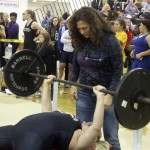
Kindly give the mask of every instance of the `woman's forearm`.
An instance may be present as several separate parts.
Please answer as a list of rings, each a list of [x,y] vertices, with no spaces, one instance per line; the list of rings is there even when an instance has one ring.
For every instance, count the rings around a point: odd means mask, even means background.
[[[139,53],[143,56],[146,56],[150,55],[150,49],[146,51]]]

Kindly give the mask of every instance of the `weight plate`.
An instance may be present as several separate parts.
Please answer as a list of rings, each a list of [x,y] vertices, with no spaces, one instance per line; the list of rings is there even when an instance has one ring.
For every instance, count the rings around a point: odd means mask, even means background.
[[[142,69],[134,69],[136,70],[132,70],[125,75],[119,84],[117,88],[116,93],[114,97],[115,108],[115,112],[118,120],[123,127],[130,129],[139,129],[143,127],[149,122],[150,118],[150,105],[142,103],[137,102],[137,98],[139,95],[150,98],[150,71]]]
[[[12,93],[13,93],[19,96],[27,96],[31,95],[37,91],[40,87],[43,82],[43,79],[38,77],[33,77],[28,75],[28,72],[30,72],[38,74],[45,75],[45,69],[44,64],[41,58],[36,52],[28,50],[23,50],[13,55],[9,61],[7,63],[4,69],[4,79],[6,84]]]

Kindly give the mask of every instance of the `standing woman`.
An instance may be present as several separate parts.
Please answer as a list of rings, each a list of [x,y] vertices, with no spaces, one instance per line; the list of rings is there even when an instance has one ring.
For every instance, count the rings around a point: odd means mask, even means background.
[[[8,31],[8,27],[9,21],[9,17],[8,13],[3,13],[3,22],[0,24],[4,26],[6,35],[6,38],[8,38],[8,34],[9,36]]]
[[[26,20],[27,20],[27,22],[23,30],[24,34],[24,49],[28,49],[31,50],[36,51],[36,42],[33,40],[35,39],[37,35],[37,31],[39,30],[40,32],[45,31],[45,29],[39,25],[36,21],[36,16],[34,11],[30,10],[26,10],[23,14],[23,19]]]
[[[123,57],[123,62],[125,62],[126,55],[125,54],[125,48],[127,40],[127,35],[125,31],[126,29],[126,24],[124,20],[122,19],[117,19],[115,22],[114,27],[116,32],[116,36],[120,43],[122,51]]]
[[[9,16],[7,13],[1,13],[0,24],[0,38],[4,39],[8,37],[8,24],[9,20],[8,22]],[[0,42],[0,66],[3,67],[5,66],[6,62],[5,58],[2,57],[5,56],[5,43],[4,42]]]
[[[55,59],[54,50],[51,39],[50,38],[49,34],[46,30],[45,32],[41,32],[41,33],[38,37],[39,42],[40,40],[41,45],[40,50],[39,48],[38,53],[41,57],[45,65],[46,69],[46,75],[54,74],[55,67],[54,62],[55,64]]]
[[[57,45],[58,39],[58,33],[60,25],[58,17],[53,17],[51,21],[51,23],[47,30],[53,43],[55,51],[56,59],[59,57],[57,57],[58,53],[58,43]]]
[[[3,42],[0,42],[0,69],[2,66],[3,68],[6,62],[4,58],[2,57],[5,55],[4,44]],[[3,25],[0,25],[0,37],[1,39],[5,39],[6,37],[5,29]]]
[[[63,35],[62,33],[61,42],[62,42],[64,46],[63,45],[63,49],[60,59],[60,66],[59,70],[60,74],[59,78],[61,79],[63,75],[64,69],[65,69],[67,64],[68,69],[68,81],[71,81],[71,71],[72,65],[73,53],[74,49],[72,44],[72,40],[70,36],[70,32],[71,31],[67,30],[65,31],[64,31]],[[71,86],[66,85],[69,87]]]
[[[131,53],[131,57],[134,58],[133,66],[132,67],[133,69],[138,68],[142,68],[150,70],[150,20],[146,19],[145,19],[141,21],[139,29],[140,29],[140,33],[142,33],[142,36],[138,36],[140,37],[133,39],[130,44],[135,46],[135,51],[134,49]]]
[[[115,90],[120,80],[122,73],[123,62],[122,61],[122,55],[120,45],[114,34],[111,30],[107,23],[106,23],[98,12],[92,8],[88,7],[83,7],[75,12],[70,18],[68,23],[69,25],[69,30],[71,34],[71,37],[74,42],[74,46],[75,50],[72,65],[72,81],[91,86],[95,85],[100,84],[104,86],[110,90]],[[96,104],[96,98],[92,91],[86,89],[78,88],[78,94],[76,86],[71,86],[70,94],[72,98],[77,98],[76,104],[76,108],[77,114],[81,121],[91,122],[93,118],[94,111]],[[109,142],[113,146],[113,150],[120,150],[120,145],[118,137],[118,122],[115,115],[114,110],[113,99],[112,95],[108,94],[104,97],[105,108],[104,121],[103,130],[104,128],[104,136],[105,140]]]

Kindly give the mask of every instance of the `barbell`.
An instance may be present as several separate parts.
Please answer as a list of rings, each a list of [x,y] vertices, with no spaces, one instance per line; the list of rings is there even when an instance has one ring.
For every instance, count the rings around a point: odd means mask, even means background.
[[[114,96],[114,103],[115,113],[120,124],[126,128],[131,129],[139,129],[143,127],[149,122],[150,118],[150,82],[150,71],[142,69],[134,69],[136,70],[132,70],[125,75],[120,82],[116,90],[116,91],[107,90],[102,90],[102,92],[110,94]],[[23,50],[13,55],[9,61],[7,63],[4,68],[4,79],[6,84],[10,90],[10,91],[19,96],[28,96],[32,94],[38,90],[42,84],[44,79],[48,78],[45,74],[45,69],[44,64],[40,56],[35,52],[28,50]],[[77,86],[91,90],[94,88],[91,86],[86,85],[59,79],[55,78],[54,81],[55,81],[68,84]]]

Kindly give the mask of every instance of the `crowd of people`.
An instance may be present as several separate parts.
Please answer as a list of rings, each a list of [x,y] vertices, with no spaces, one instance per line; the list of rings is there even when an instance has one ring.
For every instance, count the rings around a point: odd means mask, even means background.
[[[150,0],[147,0],[142,3],[138,9],[137,3],[132,0],[124,1],[118,0],[114,1],[107,0],[103,0],[101,5],[93,5],[94,8],[90,7],[83,7],[78,10],[74,11],[72,15],[66,12],[60,18],[54,15],[48,10],[45,17],[42,22],[42,27],[36,21],[36,17],[34,11],[30,10],[26,10],[23,14],[23,19],[27,21],[24,30],[24,49],[29,49],[38,53],[43,60],[46,67],[46,75],[52,74],[56,75],[56,60],[60,60],[60,74],[59,78],[62,78],[65,67],[67,66],[68,70],[68,80],[92,86],[101,85],[110,90],[115,90],[122,77],[127,70],[138,68],[142,68],[150,70]],[[80,120],[81,121],[92,122],[95,115],[95,108],[97,108],[97,93],[83,88],[78,88],[74,86],[71,86],[70,91],[71,98],[76,100],[76,113]],[[104,138],[111,146],[111,150],[121,150],[118,134],[119,125],[114,110],[114,104],[112,95],[106,94],[104,97],[104,120],[103,124]],[[9,38],[14,39],[18,38],[18,24],[16,23],[17,13],[11,13],[10,15],[11,21],[9,22],[7,13],[3,13],[0,25],[0,38]],[[1,43],[1,68],[4,64],[2,61],[3,52],[8,43]],[[14,47],[13,54],[16,50],[18,45],[11,44]],[[39,40],[40,44],[36,44],[37,40]]]

